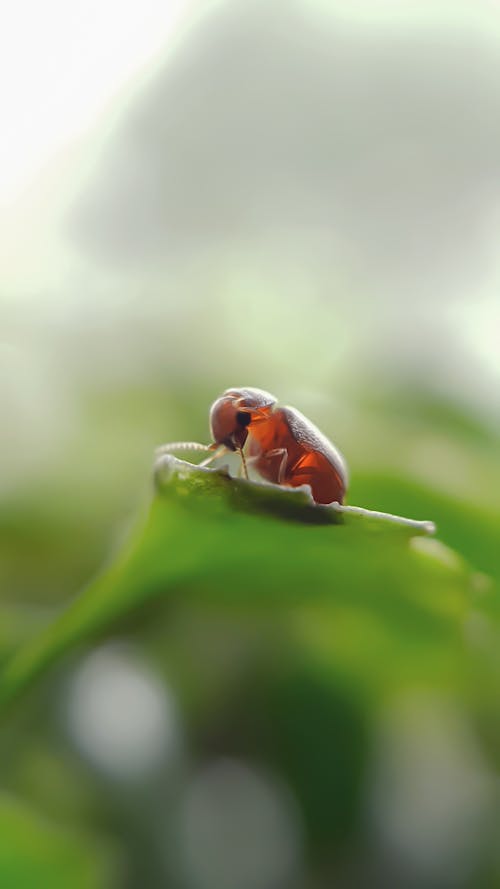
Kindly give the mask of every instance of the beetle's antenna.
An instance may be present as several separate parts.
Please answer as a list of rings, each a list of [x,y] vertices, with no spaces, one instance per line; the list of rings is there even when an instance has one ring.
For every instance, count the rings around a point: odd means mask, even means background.
[[[246,459],[244,455],[243,450],[242,448],[238,448],[239,452],[242,461],[242,465],[244,477],[248,480],[249,477],[248,474]]]
[[[207,451],[212,450],[212,446],[203,444],[196,442],[173,442],[164,444],[158,447],[155,452],[157,458],[165,454],[182,451]]]

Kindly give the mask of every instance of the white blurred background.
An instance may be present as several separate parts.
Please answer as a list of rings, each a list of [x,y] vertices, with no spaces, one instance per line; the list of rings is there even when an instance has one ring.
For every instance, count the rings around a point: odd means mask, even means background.
[[[500,221],[500,10],[497,2],[275,0],[74,3],[21,1],[4,14],[0,50],[4,135],[1,146],[0,393],[2,462],[0,491],[12,497],[33,483],[74,474],[97,490],[109,486],[116,466],[117,487],[133,489],[144,476],[152,447],[163,439],[206,438],[207,408],[220,389],[232,385],[260,385],[317,420],[357,464],[394,459],[399,439],[376,428],[377,403],[371,425],[354,392],[369,400],[390,387],[429,391],[458,403],[498,428],[500,310],[497,244]],[[490,491],[491,470],[473,479],[464,456],[427,437],[418,453],[405,453],[405,468],[467,494]]]

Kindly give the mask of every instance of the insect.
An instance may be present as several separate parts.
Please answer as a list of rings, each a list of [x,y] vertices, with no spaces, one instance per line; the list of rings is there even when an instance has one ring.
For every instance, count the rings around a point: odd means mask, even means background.
[[[214,453],[202,465],[207,464],[227,451],[238,451],[241,457],[243,473],[248,478],[247,466],[251,465],[265,480],[284,486],[296,487],[306,484],[310,486],[314,501],[319,504],[342,503],[345,496],[347,485],[347,468],[343,457],[329,440],[304,416],[295,408],[278,405],[276,397],[265,391],[257,388],[232,388],[226,390],[213,404],[210,411],[210,426],[213,443],[207,446],[194,442],[174,443],[158,448],[158,454],[179,450],[210,450]]]

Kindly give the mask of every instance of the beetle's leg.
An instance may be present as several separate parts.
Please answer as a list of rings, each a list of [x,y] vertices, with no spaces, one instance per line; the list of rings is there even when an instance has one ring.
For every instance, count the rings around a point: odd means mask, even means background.
[[[314,501],[321,504],[336,502],[342,503],[345,493],[345,486],[342,479],[330,464],[323,462],[324,458],[314,452],[310,452],[299,459],[293,466],[289,467],[287,483],[293,487],[297,487],[304,483],[310,486]]]
[[[288,452],[286,448],[278,448],[267,451],[265,454],[265,458],[280,458],[276,484],[282,485],[284,482],[288,456]]]
[[[227,452],[227,448],[223,445],[214,449],[212,454],[199,463],[198,465],[202,467],[206,466]]]
[[[314,466],[307,462],[309,456],[305,455],[298,460],[290,469],[289,474],[289,478],[295,480],[305,476],[308,480],[303,483],[311,484],[311,479],[315,476],[317,471]]]
[[[257,465],[261,455],[249,455],[244,455],[244,459],[247,475],[244,477],[250,478],[249,469]],[[240,478],[244,474],[243,461],[240,466]],[[258,465],[257,467],[257,473],[258,471]]]
[[[241,466],[243,473],[244,478],[248,481],[249,475],[248,477],[248,472],[246,459],[242,448],[238,448],[238,452],[241,458]]]

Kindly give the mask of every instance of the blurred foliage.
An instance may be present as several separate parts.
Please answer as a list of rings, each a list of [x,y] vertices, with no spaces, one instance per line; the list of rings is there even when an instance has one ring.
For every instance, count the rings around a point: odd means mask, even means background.
[[[331,599],[333,582],[338,604],[352,609],[367,605],[364,596],[382,567],[390,587],[378,590],[377,609],[389,621],[408,623],[408,633],[437,618],[438,627],[448,612],[462,616],[462,600],[443,596],[443,564],[438,567],[439,600],[431,586],[436,580],[418,554],[401,554],[401,542],[426,529],[392,522],[376,516],[319,509],[308,501],[307,494],[238,481],[213,470],[197,470],[170,457],[160,491],[144,529],[139,530],[134,544],[112,564],[112,568],[81,594],[51,627],[20,651],[4,669],[0,690],[0,703],[9,698],[44,667],[73,644],[93,639],[157,595],[171,595],[185,588],[195,591],[195,601],[234,608],[259,606],[263,597],[266,610],[286,601],[289,605],[322,603]],[[456,593],[466,588],[463,566],[448,566],[444,560],[444,570],[457,576]],[[289,522],[269,523],[269,512]],[[339,525],[335,537],[322,526]],[[425,602],[429,618],[423,609],[421,587],[425,587]],[[406,589],[405,605],[401,602],[401,589]],[[419,597],[410,594],[415,583]]]
[[[498,518],[489,504],[470,504],[393,472],[355,472],[350,499],[367,507],[438,521],[440,539],[415,536],[414,529],[356,515],[324,524],[325,514],[310,506],[302,493],[251,486],[215,472],[186,471],[180,462],[175,471],[161,475],[153,503],[101,574],[61,611],[50,605],[34,609],[8,595],[2,617],[4,664],[0,685],[5,730],[2,743],[4,783],[57,818],[65,817],[129,851],[127,885],[165,885],[165,865],[157,847],[147,803],[98,777],[91,780],[61,737],[58,690],[82,650],[110,637],[141,641],[154,667],[174,691],[180,705],[188,747],[195,761],[226,755],[265,764],[286,782],[298,804],[305,829],[308,871],[317,886],[328,886],[342,874],[348,885],[363,885],[365,877],[351,873],[356,857],[367,853],[365,831],[367,780],[380,720],[398,702],[426,690],[437,701],[451,701],[476,736],[484,767],[495,769],[499,755],[500,725],[496,705],[500,675],[498,652],[498,565],[496,555]],[[460,885],[493,885],[497,866],[486,834]],[[80,518],[84,540],[97,536],[84,509]],[[23,741],[35,725],[44,727],[34,748]],[[61,667],[36,686],[33,681],[59,659]],[[71,569],[61,546],[61,576]],[[50,760],[50,782],[39,781]],[[30,695],[15,704],[20,692],[31,686]],[[97,873],[87,885],[103,886]],[[32,856],[23,850],[21,856],[27,868]],[[14,533],[26,533],[21,520]],[[76,504],[65,504],[70,516]],[[138,817],[126,815],[131,805]]]
[[[80,889],[93,889],[109,885],[112,878],[111,861],[107,859],[99,845],[88,840],[73,836],[62,825],[54,825],[35,815],[26,806],[3,794],[0,800],[0,885],[20,889],[66,889],[70,886]]]

